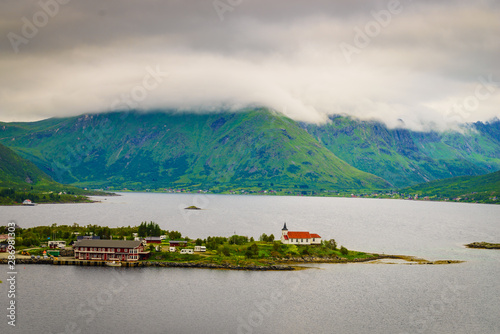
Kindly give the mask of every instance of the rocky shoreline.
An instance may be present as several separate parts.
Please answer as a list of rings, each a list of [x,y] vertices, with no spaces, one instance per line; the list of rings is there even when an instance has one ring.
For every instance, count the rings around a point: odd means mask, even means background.
[[[488,249],[500,249],[500,244],[497,243],[497,244],[485,242],[474,242],[472,243],[464,245],[469,248],[473,248]]]
[[[357,258],[350,260],[338,257],[325,258],[313,257],[303,257],[281,258],[275,259],[267,265],[263,266],[255,265],[244,265],[242,266],[229,263],[223,263],[219,264],[215,263],[193,262],[174,262],[152,261],[128,262],[123,262],[121,267],[160,267],[183,268],[217,269],[234,270],[261,271],[290,271],[300,269],[304,269],[308,268],[302,266],[305,264],[338,263],[358,263],[367,262],[391,264],[396,264],[392,262],[382,262],[382,260],[395,260],[400,261],[399,264],[421,264],[419,265],[460,263],[464,261],[450,260],[443,260],[431,261],[410,256],[398,255],[378,255],[366,258]],[[60,259],[56,260],[52,259],[46,259],[16,258],[16,265],[29,264],[60,265],[87,266],[106,266],[106,261],[94,261],[76,260],[72,258]],[[8,259],[0,259],[0,264],[8,264]]]
[[[226,263],[222,264],[210,263],[200,263],[178,262],[143,261],[139,262],[123,263],[122,267],[166,267],[189,268],[214,269],[240,270],[259,271],[289,271],[297,269],[293,266],[276,264],[265,266],[250,265],[244,266],[234,265]],[[106,261],[91,261],[69,260],[37,259],[26,259],[16,259],[16,265],[29,264],[60,265],[91,266],[106,266]],[[0,259],[0,264],[8,264],[9,259]]]
[[[294,264],[315,263],[359,263],[368,262],[379,263],[392,264],[392,262],[381,262],[381,260],[396,260],[400,261],[399,264],[416,264],[423,265],[444,264],[448,264],[461,263],[465,261],[453,260],[438,260],[432,261],[411,256],[401,255],[376,255],[366,258],[357,258],[350,260],[344,258],[336,257],[328,258],[306,257],[297,257],[285,259],[277,259],[277,262],[282,263]]]

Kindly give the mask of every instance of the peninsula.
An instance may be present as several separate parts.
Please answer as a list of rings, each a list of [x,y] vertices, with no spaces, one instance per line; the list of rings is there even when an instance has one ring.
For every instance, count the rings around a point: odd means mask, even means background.
[[[139,226],[112,228],[94,225],[83,227],[75,223],[71,226],[65,225],[40,226],[26,229],[16,228],[15,248],[16,254],[16,262],[21,263],[104,266],[110,261],[119,263],[125,267],[140,267],[147,266],[250,270],[285,270],[304,269],[304,265],[316,263],[348,263],[367,262],[393,264],[445,264],[462,262],[445,260],[429,261],[409,256],[380,254],[349,250],[343,246],[338,247],[335,239],[323,240],[315,233],[289,231],[284,224],[280,241],[275,239],[274,234],[268,235],[264,233],[256,240],[252,237],[234,235],[227,237],[220,236],[194,239],[183,237],[180,232],[163,230],[154,222],[143,222]],[[3,243],[4,252],[0,252],[0,263],[7,263],[7,256],[13,248]],[[41,242],[51,236],[61,236],[60,240],[52,240],[47,243]]]

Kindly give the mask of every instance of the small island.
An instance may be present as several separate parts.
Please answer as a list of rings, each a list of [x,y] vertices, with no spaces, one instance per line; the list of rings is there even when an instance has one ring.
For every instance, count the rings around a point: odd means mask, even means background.
[[[281,232],[281,238],[276,240],[273,234],[268,235],[264,233],[256,240],[252,237],[235,235],[228,237],[218,236],[193,239],[184,236],[178,231],[163,230],[154,222],[143,222],[138,226],[113,228],[95,225],[81,226],[77,224],[44,226],[23,229],[16,227],[15,241],[16,263],[27,264],[73,265],[82,266],[107,266],[134,267],[174,267],[263,271],[268,270],[294,270],[311,268],[310,264],[332,263],[414,264],[418,265],[459,263],[463,261],[448,260],[430,261],[410,256],[379,254],[349,250],[344,246],[338,246],[334,239],[324,240],[318,234],[302,231],[288,231],[285,224]],[[3,254],[0,250],[0,263],[8,263],[7,255],[11,251],[6,243],[2,243]],[[54,235],[60,238],[46,242],[47,238]]]
[[[192,206],[186,207],[185,210],[200,210],[202,209],[193,205]]]
[[[472,243],[464,245],[469,248],[492,249],[500,249],[500,243],[496,243],[480,242],[474,242]]]

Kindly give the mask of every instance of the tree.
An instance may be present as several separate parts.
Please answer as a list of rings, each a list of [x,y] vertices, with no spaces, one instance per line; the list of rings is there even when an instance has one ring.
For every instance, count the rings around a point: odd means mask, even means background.
[[[337,250],[337,244],[335,240],[334,239],[330,239],[329,241],[324,240],[323,242],[323,246],[329,249],[336,250]]]
[[[341,246],[340,251],[341,254],[345,256],[346,255],[348,254],[348,249],[343,246]]]
[[[203,244],[203,240],[199,238],[197,240],[196,238],[195,245],[197,246],[201,246]]]
[[[225,245],[220,245],[218,248],[218,252],[220,255],[229,256],[230,256],[230,249],[228,245],[227,244]]]
[[[169,235],[169,239],[172,240],[177,240],[182,238],[182,234],[180,232],[176,231],[171,231],[167,234]]]
[[[268,241],[270,242],[274,242],[275,238],[275,237],[272,233],[270,236],[269,234]]]
[[[248,237],[246,236],[242,236],[234,235],[229,238],[229,244],[240,245],[244,244],[248,242]]]
[[[157,224],[152,221],[150,221],[150,223],[143,222],[139,225],[138,232],[139,237],[154,236],[160,236],[161,234],[161,230],[158,224]]]

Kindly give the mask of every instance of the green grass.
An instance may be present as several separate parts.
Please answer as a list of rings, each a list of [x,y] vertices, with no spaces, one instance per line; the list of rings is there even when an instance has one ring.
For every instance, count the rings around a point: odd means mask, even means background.
[[[148,261],[159,262],[213,263],[218,265],[227,264],[235,266],[267,266],[278,263],[286,263],[301,258],[318,258],[325,261],[346,262],[354,261],[358,259],[365,259],[377,257],[372,254],[361,252],[348,250],[346,254],[342,254],[340,250],[330,248],[325,245],[285,245],[278,241],[273,242],[248,242],[240,245],[230,244],[228,242],[218,245],[217,249],[209,250],[205,253],[185,254],[153,251]],[[258,248],[257,254],[250,256],[247,255],[247,249],[253,245],[254,243]],[[191,243],[187,247],[192,249],[195,245]],[[224,248],[227,252],[226,254],[222,253]]]
[[[468,202],[491,203],[500,204],[500,171],[478,176],[468,176],[458,177],[442,180],[435,181],[406,188],[400,190],[401,192],[411,194],[418,194],[420,198],[426,196],[432,199],[441,200],[445,199],[452,200],[456,200]]]

